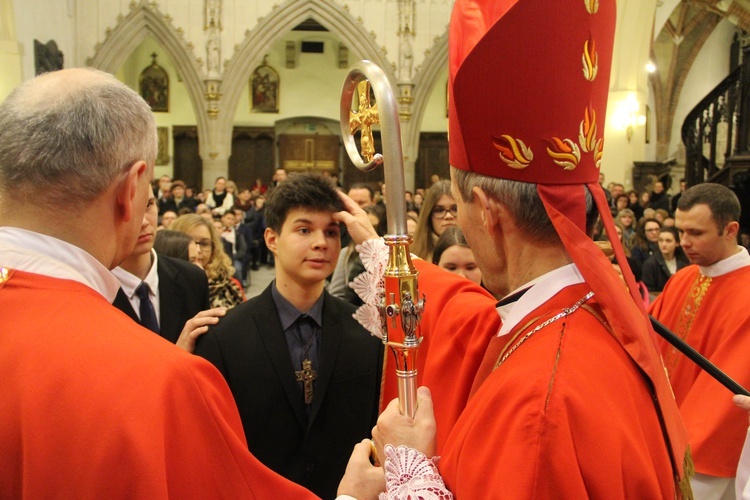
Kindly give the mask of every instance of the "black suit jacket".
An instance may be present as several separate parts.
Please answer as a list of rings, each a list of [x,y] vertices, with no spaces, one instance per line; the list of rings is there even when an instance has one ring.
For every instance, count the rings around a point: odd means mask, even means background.
[[[305,413],[303,395],[293,372],[301,367],[292,367],[289,351],[269,286],[261,295],[235,307],[199,340],[195,352],[213,363],[225,377],[237,404],[251,452],[268,467],[291,480],[304,486],[323,498],[335,498],[337,488],[354,445],[369,436],[377,420],[383,358],[383,345],[352,318],[353,306],[325,292],[319,361],[309,422]]]
[[[207,278],[204,271],[192,263],[178,259],[159,255],[157,259],[157,271],[159,279],[160,327],[160,335],[173,343],[176,342],[186,322],[199,312],[210,308],[209,302]],[[113,304],[137,322],[138,317],[124,292],[120,288]]]

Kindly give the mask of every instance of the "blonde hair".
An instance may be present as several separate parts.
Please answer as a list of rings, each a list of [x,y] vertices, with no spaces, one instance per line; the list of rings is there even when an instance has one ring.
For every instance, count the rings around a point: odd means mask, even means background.
[[[199,226],[207,228],[211,236],[212,248],[211,256],[205,267],[205,271],[209,280],[219,281],[232,278],[234,271],[230,258],[226,253],[220,236],[211,222],[196,214],[186,214],[177,218],[170,227],[171,230],[187,233]]]

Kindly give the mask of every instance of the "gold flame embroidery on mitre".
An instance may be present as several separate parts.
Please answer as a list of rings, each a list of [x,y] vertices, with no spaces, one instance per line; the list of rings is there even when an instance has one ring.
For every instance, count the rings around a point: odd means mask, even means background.
[[[595,165],[597,169],[601,169],[601,162],[603,154],[603,145],[604,139],[600,137],[596,142],[594,153],[594,159]]]
[[[547,152],[556,164],[564,168],[564,170],[574,170],[579,163],[581,155],[578,145],[573,141],[569,139],[561,139],[554,137],[548,142],[551,147],[547,147]]]
[[[599,0],[584,0],[587,12],[591,14],[595,14],[598,12],[599,6]]]
[[[533,159],[533,152],[522,140],[514,138],[508,135],[503,135],[499,138],[493,137],[493,145],[499,152],[500,159],[512,168],[517,169],[527,168]]]
[[[594,81],[598,73],[598,54],[596,51],[596,46],[593,39],[589,38],[584,44],[584,49],[582,57],[583,73],[586,80],[590,81]]]
[[[595,111],[591,108],[587,107],[584,113],[584,118],[581,123],[579,129],[579,141],[581,148],[584,152],[593,152],[596,145],[596,138],[597,128]]]

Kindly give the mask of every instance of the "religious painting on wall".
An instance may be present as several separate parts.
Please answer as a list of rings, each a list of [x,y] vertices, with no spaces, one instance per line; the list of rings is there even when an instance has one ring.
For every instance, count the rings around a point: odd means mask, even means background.
[[[152,63],[141,72],[139,79],[139,86],[140,94],[149,105],[154,112],[169,112],[169,78],[167,72],[160,66],[156,63],[157,53],[151,53]]]
[[[169,146],[169,127],[157,127],[158,145],[158,150],[155,165],[167,165],[170,163]]]
[[[267,55],[263,60],[263,64],[259,66],[254,70],[250,84],[250,91],[251,111],[255,112],[278,113],[279,81],[279,77],[277,72],[272,67],[267,64]]]

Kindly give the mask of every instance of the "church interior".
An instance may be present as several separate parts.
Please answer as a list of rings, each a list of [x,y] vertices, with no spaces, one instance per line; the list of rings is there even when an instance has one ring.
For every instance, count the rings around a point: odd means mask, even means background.
[[[447,178],[447,27],[453,2],[446,0],[292,0],[277,2],[210,0],[0,0],[0,98],[39,72],[60,67],[90,66],[109,72],[145,96],[154,110],[161,148],[154,176],[168,175],[198,189],[212,188],[215,177],[225,176],[241,186],[270,181],[274,169],[336,172],[342,184],[382,181],[382,170],[364,174],[354,167],[345,153],[338,124],[341,87],[350,65],[367,58],[383,68],[398,99],[407,190],[427,186],[432,173]],[[680,177],[692,184],[711,179],[733,187],[744,185],[748,129],[741,122],[743,104],[742,54],[750,19],[750,1],[738,0],[619,0],[602,169],[607,182],[623,183],[625,190],[648,191],[656,178],[665,180],[669,193],[677,193]]]

